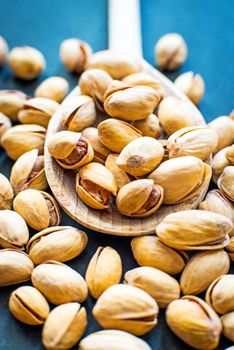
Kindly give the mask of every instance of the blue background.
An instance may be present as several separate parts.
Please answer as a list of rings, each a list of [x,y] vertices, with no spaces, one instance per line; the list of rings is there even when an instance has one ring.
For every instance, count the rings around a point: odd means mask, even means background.
[[[190,70],[200,73],[204,77],[206,84],[206,93],[200,108],[207,121],[211,120],[221,114],[228,114],[233,109],[234,97],[234,32],[233,27],[234,19],[233,0],[142,0],[141,5],[144,58],[154,65],[153,51],[155,43],[162,34],[174,31],[181,33],[185,38],[189,48],[189,55],[187,61],[180,70],[169,76],[173,79],[182,72]],[[29,45],[34,46],[41,50],[46,57],[47,65],[47,70],[38,80],[31,82],[23,82],[12,77],[7,67],[0,71],[0,88],[15,88],[20,89],[31,95],[40,81],[51,75],[60,75],[68,79],[72,88],[76,85],[78,77],[67,72],[59,61],[58,52],[61,41],[69,37],[78,37],[89,42],[95,52],[107,47],[107,2],[103,0],[66,0],[42,0],[33,2],[28,0],[0,0],[0,34],[6,38],[10,47],[18,45]],[[15,287],[2,288],[0,294],[0,349],[43,349],[40,340],[40,328],[27,327],[16,321],[8,312],[7,302],[10,292],[16,288]],[[122,257],[125,271],[136,266],[129,248],[130,239],[126,238],[111,237],[89,231],[89,243],[85,252],[79,257],[68,264],[77,269],[84,275],[88,262],[99,245],[110,245],[117,249]],[[166,326],[163,315],[163,311],[160,311],[159,325],[151,332],[144,337],[151,345],[154,350],[186,350],[190,348],[173,335]],[[0,149],[0,171],[8,175],[12,163]],[[96,322],[89,315],[89,327],[86,334],[90,333],[98,329]],[[224,349],[232,344],[223,338],[219,349]],[[90,311],[95,302],[91,298],[84,304]],[[64,215],[62,224],[74,224],[71,219]]]

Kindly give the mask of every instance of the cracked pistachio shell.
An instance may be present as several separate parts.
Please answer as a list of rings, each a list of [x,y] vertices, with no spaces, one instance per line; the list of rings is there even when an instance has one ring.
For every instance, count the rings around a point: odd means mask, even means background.
[[[108,170],[112,172],[112,173],[115,178],[117,186],[118,191],[125,185],[131,182],[131,179],[128,174],[123,171],[116,163],[117,159],[119,155],[117,154],[110,154],[107,158],[105,162],[105,166]]]
[[[14,195],[14,192],[11,184],[7,178],[7,177],[0,173],[0,210],[9,209],[13,208],[12,207]]]
[[[151,87],[157,90],[161,90],[162,88],[160,84],[159,80],[152,75],[147,73],[141,72],[137,72],[139,73],[135,73],[125,76],[122,80],[125,84],[132,85],[141,85]]]
[[[48,260],[34,268],[32,275],[32,282],[33,286],[39,290],[46,298],[50,302],[55,305],[67,303],[75,301],[78,302],[82,302],[87,299],[88,291],[87,286],[85,281],[81,275],[76,271],[68,266],[59,262],[52,260]]]
[[[25,102],[21,110],[19,111],[18,116],[19,121],[23,124],[35,124],[40,125],[46,128],[47,128],[49,122],[53,114],[55,113],[59,106],[59,104],[55,101],[51,99],[42,97],[37,97],[30,99]]]
[[[232,274],[228,274],[230,275],[225,275],[217,277],[209,287],[207,290],[206,295],[206,301],[216,312],[220,314],[224,314],[226,313],[234,310],[234,275]]]
[[[78,303],[74,302],[70,303],[67,303],[63,305],[60,305],[53,309],[46,320],[42,332],[42,342],[45,348],[49,350],[63,350],[72,348],[79,341],[83,334],[87,326],[87,314],[85,308]]]
[[[234,121],[230,118],[227,116],[220,116],[209,123],[208,126],[210,128],[216,132],[218,137],[218,143],[216,147],[215,152],[217,152],[226,147],[234,143]]]
[[[118,284],[110,287],[104,291],[97,301],[92,311],[93,315],[99,324],[105,329],[119,329],[139,336],[148,332],[157,325],[158,320],[157,319],[159,310],[158,305],[154,299],[149,294],[142,290],[130,285]]]
[[[217,181],[219,177],[225,168],[226,167],[230,165],[231,165],[227,158],[226,157],[226,153],[229,148],[230,147],[224,147],[226,148],[222,149],[216,153],[213,157],[212,162],[212,179],[214,183],[217,183]]]
[[[169,274],[174,275],[180,273],[183,269],[189,257],[182,251],[175,250],[165,245],[155,236],[148,235],[150,236],[145,236],[137,237],[133,238],[131,242],[131,248],[135,259],[140,266],[148,266],[153,267],[162,271]]]
[[[213,281],[218,277],[224,274],[228,273],[230,266],[230,260],[227,253],[221,249],[220,250],[208,251],[200,252],[195,254],[187,263],[183,271],[181,276],[180,283],[183,294],[191,294],[196,295],[206,290]]]
[[[77,256],[81,254],[86,247],[88,240],[86,233],[76,228],[69,226],[53,226],[42,231],[32,236],[27,245],[27,251],[31,259],[34,263],[36,265],[40,264],[47,260],[55,260],[60,262],[64,262],[72,259]]]
[[[157,138],[161,135],[161,131],[158,118],[157,117],[155,114],[150,114],[148,117],[143,120],[139,120],[135,121],[132,122],[132,125],[140,131],[144,135],[142,136],[147,136],[155,138]]]
[[[227,148],[226,153],[226,157],[230,164],[230,165],[234,165],[234,143],[233,145]]]
[[[145,217],[151,215],[157,211],[161,205],[163,201],[163,188],[160,186],[154,184],[153,180],[145,179],[140,179],[131,182],[122,187],[118,193],[116,200],[116,203],[119,210],[123,215],[134,217]]]
[[[234,166],[227,166],[223,171],[217,182],[217,184],[220,190],[223,194],[225,196],[230,200],[233,202],[234,200]]]
[[[34,267],[33,263],[27,254],[19,250],[13,249],[2,249],[0,252],[0,286],[6,286],[21,283],[30,280],[32,272]]]
[[[62,62],[67,69],[68,71],[73,72],[80,73],[84,71],[86,65],[90,55],[91,55],[92,51],[91,47],[88,43],[77,38],[70,38],[63,41],[60,46],[60,58]]]
[[[152,267],[144,266],[143,267],[139,267],[131,270],[125,273],[124,279],[124,283],[132,285],[141,289],[145,291],[155,299],[160,307],[163,308],[167,307],[173,300],[179,299],[180,295],[180,286],[176,279],[175,279],[166,273]]]
[[[59,225],[61,220],[59,207],[54,198],[49,194],[43,191],[32,189],[28,189],[18,193],[14,200],[13,205],[14,210],[23,217],[27,224],[34,229],[39,231],[51,226]]]
[[[28,228],[24,219],[17,213],[11,210],[0,210],[0,246],[4,248],[14,248],[23,249],[25,244],[27,244],[29,237],[29,233]]]
[[[12,292],[9,299],[9,308],[14,317],[18,320],[26,324],[31,325],[42,325],[46,319],[49,314],[50,310],[48,303],[44,297],[36,288],[29,286],[20,287]]]
[[[234,342],[234,312],[230,312],[221,317],[221,320],[223,328],[223,335],[230,340]]]
[[[4,135],[6,131],[10,129],[12,125],[11,121],[7,116],[0,112],[0,147],[1,145],[1,139],[3,135]]]
[[[106,247],[99,247],[94,255],[91,259],[87,269],[85,278],[89,291],[93,298],[97,299],[107,288],[113,285],[120,283],[122,272],[122,264],[121,259],[117,251],[112,248],[108,246]]]
[[[233,225],[231,221],[223,215],[208,211],[202,210],[186,210],[177,212],[167,215],[156,227],[156,233],[161,242],[173,248],[185,250],[211,250],[226,247],[229,243],[229,234],[233,228]]]
[[[35,97],[41,97],[51,99],[57,102],[61,102],[67,94],[69,86],[68,81],[62,77],[56,76],[52,76],[42,81],[36,89],[34,93]]]
[[[107,209],[110,205],[110,198],[111,194],[116,195],[117,191],[117,186],[116,181],[112,173],[104,166],[96,162],[92,162],[82,167],[77,175],[76,180],[76,191],[78,195],[84,203],[92,208],[97,209]]]
[[[192,296],[184,296],[183,298],[172,302],[168,307],[166,313],[166,320],[167,324],[174,333],[187,344],[196,349],[202,349],[206,350],[211,349],[216,349],[219,343],[222,327],[221,322],[218,316],[208,304],[198,297]]]
[[[178,76],[175,81],[175,85],[186,95],[187,95],[190,100],[195,104],[197,105],[202,99],[205,92],[205,83],[201,75],[195,73],[191,71],[189,71]]]
[[[45,128],[39,125],[31,124],[26,125],[18,125],[14,126],[7,131],[3,136],[1,140],[2,146],[5,150],[11,159],[16,160],[23,154],[33,149],[38,149],[39,155],[44,154],[44,146],[46,130]]]
[[[162,163],[150,174],[148,178],[154,180],[154,183],[159,185],[163,187],[164,191],[164,195],[163,204],[173,204],[183,202],[193,197],[199,193],[202,189],[207,187],[209,184],[211,176],[211,170],[210,166],[203,162],[199,159],[195,157],[191,156],[185,156],[183,157],[175,158],[167,160]]]
[[[129,349],[136,350],[152,350],[150,346],[143,340],[132,335],[126,332],[117,330],[105,330],[93,333],[82,339],[79,345],[79,350],[131,350]]]
[[[104,165],[106,159],[111,152],[100,140],[98,129],[93,127],[91,127],[84,129],[82,132],[82,136],[86,138],[91,144],[93,148],[94,152],[94,156],[93,161],[96,162],[100,163]]]
[[[0,90],[0,112],[4,114],[8,117],[13,121],[17,121],[17,116],[19,111],[23,106],[28,97],[27,95],[22,92],[18,90]]]
[[[8,46],[6,41],[1,35],[0,37],[0,67],[4,64],[7,58],[8,48]]]
[[[231,236],[230,238],[230,242],[228,246],[226,248],[228,251],[229,257],[231,261],[234,261],[234,236]]]
[[[174,133],[169,137],[168,142],[167,148],[169,152],[169,158],[172,158],[184,156],[194,156],[202,160],[207,159],[214,151],[216,147],[218,141],[217,134],[212,130],[208,128],[204,127],[199,127],[193,126],[195,127],[189,127],[183,128],[179,130]]]

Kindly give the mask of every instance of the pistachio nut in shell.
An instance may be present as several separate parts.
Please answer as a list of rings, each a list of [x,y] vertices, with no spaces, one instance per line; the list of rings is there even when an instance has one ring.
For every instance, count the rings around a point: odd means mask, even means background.
[[[217,183],[217,181],[219,177],[222,173],[225,168],[226,167],[230,165],[231,165],[226,156],[226,153],[230,147],[225,147],[216,153],[213,157],[211,165],[212,165],[212,179],[214,183]]]
[[[166,320],[167,324],[172,331],[174,333],[187,344],[196,349],[202,349],[206,350],[211,349],[216,349],[219,343],[222,327],[221,322],[218,316],[209,305],[199,298],[194,296],[184,296],[183,298],[172,302],[168,307],[166,313]]]
[[[234,143],[234,121],[230,118],[227,116],[221,116],[209,122],[208,127],[210,128],[216,132],[218,137],[218,143],[216,147],[215,152],[217,152],[226,147]]]
[[[88,240],[86,233],[74,227],[68,226],[54,226],[43,230],[40,232],[32,236],[27,245],[27,251],[30,257],[34,263],[36,265],[40,264],[47,260],[54,260],[62,262],[68,261],[81,254],[86,247]]]
[[[211,250],[226,247],[229,243],[229,238],[228,234],[232,231],[233,225],[231,221],[223,215],[208,211],[202,210],[186,210],[183,211],[172,213],[166,216],[156,227],[156,233],[160,241],[172,248],[187,250]]]
[[[104,165],[106,159],[111,152],[112,151],[105,146],[104,145],[100,140],[98,129],[93,127],[91,127],[84,129],[82,132],[82,136],[88,140],[91,144],[93,148],[94,152],[94,156],[93,161]]]
[[[62,42],[60,46],[60,58],[65,67],[71,72],[80,73],[84,70],[90,55],[91,55],[92,51],[91,47],[88,43],[77,38],[70,38],[63,41]]]
[[[119,154],[109,154],[105,162],[105,167],[110,171],[111,171],[116,181],[118,191],[125,185],[131,182],[131,180],[130,176],[121,169],[116,163]]]
[[[53,260],[49,260],[34,268],[32,275],[32,282],[33,286],[39,290],[46,298],[50,302],[55,305],[67,303],[75,301],[78,302],[83,302],[87,297],[88,293],[88,289],[85,281],[81,275],[73,269],[62,263]]]
[[[83,165],[88,163],[92,161],[94,154],[93,149],[89,141],[82,136],[81,133],[70,131],[60,131],[52,136],[48,141],[47,146],[49,152],[59,165],[66,169],[78,169]]]
[[[228,246],[226,248],[228,252],[229,257],[231,261],[234,261],[234,236],[231,236],[230,238],[230,242]]]
[[[190,259],[187,263],[182,273],[180,280],[181,289],[184,295],[191,294],[196,295],[206,290],[213,281],[218,277],[224,274],[228,273],[230,266],[230,260],[228,255],[223,249],[218,250],[199,252],[194,255]]]
[[[14,317],[20,321],[26,324],[31,325],[42,325],[46,319],[49,314],[50,310],[48,303],[44,297],[36,288],[29,286],[20,287],[12,292],[9,299],[9,308]]]
[[[119,329],[137,335],[143,335],[157,325],[157,320],[159,309],[156,302],[149,294],[142,290],[130,285],[118,284],[110,287],[99,297],[92,311],[93,315],[99,324],[105,329]]]
[[[30,280],[32,272],[34,267],[33,263],[27,254],[19,250],[13,249],[2,249],[0,252],[0,286],[6,286],[21,283]]]
[[[178,76],[174,82],[177,87],[186,95],[187,95],[190,100],[195,104],[197,105],[202,99],[205,92],[205,83],[201,75],[199,74],[195,74],[194,72],[190,71],[189,71]]]
[[[140,131],[142,131],[141,132],[143,136],[147,136],[155,138],[157,138],[161,135],[161,131],[159,121],[156,115],[152,113],[148,117],[143,120],[139,120],[135,121],[132,122],[132,125]]]
[[[220,314],[224,314],[228,312],[234,311],[234,275],[232,274],[228,274],[230,275],[225,275],[217,277],[211,284],[207,290],[206,295],[206,301],[216,312]]]
[[[6,131],[10,129],[12,125],[11,121],[7,116],[0,112],[0,147],[1,145],[1,139],[3,135],[4,135]]]
[[[166,273],[155,268],[146,266],[142,266],[131,270],[126,272],[124,276],[124,283],[129,284],[144,290],[155,299],[160,307],[164,308],[168,306],[168,304],[174,300],[179,299],[180,295],[180,286],[178,282],[172,277]]]
[[[223,335],[230,340],[234,342],[234,311],[229,313],[228,313],[222,316],[221,319],[222,324],[223,328]]]
[[[5,62],[7,57],[8,49],[8,45],[5,39],[1,36],[0,37],[0,68]]]
[[[147,235],[149,236],[145,236],[137,237],[133,238],[131,242],[131,248],[135,259],[140,266],[148,266],[156,268],[166,273],[173,275],[177,274],[181,272],[185,266],[188,256],[184,252],[175,250],[165,245],[155,236]]]
[[[217,184],[220,190],[229,200],[233,202],[234,200],[234,166],[227,166],[223,171],[217,182]]]
[[[145,179],[140,179],[131,182],[123,186],[118,193],[116,200],[116,203],[119,210],[123,215],[134,217],[145,217],[151,215],[157,211],[160,207],[163,201],[163,187],[154,184],[153,180]]]
[[[78,195],[84,203],[92,208],[97,209],[105,209],[110,206],[111,194],[116,195],[117,191],[117,186],[116,181],[113,175],[107,168],[100,164],[95,162],[91,162],[81,168],[76,178],[76,191]]]
[[[39,84],[34,93],[35,97],[41,97],[51,99],[55,101],[60,103],[64,98],[66,95],[68,91],[69,85],[67,80],[62,77],[57,76],[53,76],[44,80]]]
[[[137,72],[139,73],[135,73],[125,76],[122,80],[125,84],[132,85],[139,85],[148,86],[153,88],[157,90],[159,90],[162,88],[160,83],[159,80],[152,75],[144,72]]]
[[[16,212],[21,215],[29,226],[39,231],[51,226],[59,225],[61,220],[59,207],[54,198],[49,194],[43,191],[36,190],[32,189],[28,189],[19,193],[15,198],[13,203],[13,207]]]
[[[14,195],[14,192],[12,186],[7,177],[0,173],[0,210],[9,209],[13,208],[12,207]]]
[[[120,283],[122,272],[122,262],[120,257],[117,251],[111,247],[107,246],[108,247],[99,247],[94,255],[91,259],[87,268],[85,277],[88,288],[91,295],[96,299],[109,287],[112,285]]]
[[[28,97],[26,94],[18,90],[0,90],[0,112],[4,114],[8,117],[13,121],[17,121],[18,120],[17,116],[19,111],[23,106]]]
[[[137,350],[151,350],[151,348],[145,341],[130,334],[126,332],[117,330],[103,330],[98,332],[92,333],[86,337],[82,339],[79,345],[79,350],[130,350],[128,349]]]
[[[226,157],[230,164],[230,165],[234,165],[234,143],[233,145],[227,148],[226,153]]]

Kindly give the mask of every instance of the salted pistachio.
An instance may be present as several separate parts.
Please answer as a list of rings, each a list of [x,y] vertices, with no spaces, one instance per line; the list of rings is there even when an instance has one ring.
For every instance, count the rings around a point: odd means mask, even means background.
[[[34,93],[35,97],[41,97],[51,99],[57,102],[61,102],[64,98],[68,92],[69,84],[67,80],[65,78],[57,76],[52,76],[42,81],[36,89]]]
[[[49,314],[50,310],[48,303],[44,297],[36,288],[29,286],[20,287],[12,292],[9,299],[9,308],[14,317],[18,320],[26,324],[31,325],[42,325],[46,319]]]
[[[116,195],[117,191],[117,186],[116,181],[113,175],[107,168],[100,164],[95,162],[92,162],[82,167],[77,175],[76,180],[76,191],[81,200],[87,205],[95,209],[105,209],[110,207],[111,194]]]
[[[88,266],[85,277],[88,288],[90,293],[95,299],[99,298],[102,293],[109,287],[116,284],[120,283],[122,272],[122,264],[120,256],[116,250],[108,246],[104,247],[99,247],[96,252],[91,259]]]
[[[210,128],[216,132],[218,137],[218,144],[217,144],[215,152],[217,152],[226,147],[234,143],[234,121],[230,118],[227,116],[221,116],[209,122],[208,127]]]
[[[30,99],[25,102],[21,110],[19,111],[18,116],[19,121],[23,124],[35,124],[40,125],[46,128],[53,114],[55,113],[59,106],[59,104],[55,101],[51,99],[42,97],[37,97]]]
[[[229,313],[228,313],[222,316],[221,319],[222,324],[223,328],[223,335],[227,338],[233,342],[234,342],[234,311]]]
[[[174,82],[177,87],[186,95],[187,95],[190,100],[195,104],[199,104],[199,103],[203,97],[205,90],[205,83],[201,75],[197,74],[193,73],[195,72],[189,71],[178,76]]]
[[[27,244],[29,237],[29,233],[28,228],[24,219],[17,213],[11,210],[0,210],[0,246],[4,248],[14,248],[23,249],[25,244]]]
[[[90,96],[84,95],[80,95],[78,96],[73,98],[67,106],[67,108],[63,107],[63,118],[62,122],[65,127],[70,131],[80,131],[90,126],[95,122],[96,118],[96,112],[95,105],[93,100]]]
[[[14,195],[14,192],[12,186],[7,177],[0,173],[0,210],[7,209],[11,209],[12,207]]]
[[[52,136],[47,143],[48,151],[57,162],[61,166],[66,169],[77,169],[86,164],[92,161],[94,154],[93,149],[89,141],[84,137],[80,133],[71,131],[60,131]]]
[[[231,236],[230,238],[230,242],[226,248],[228,252],[229,257],[231,261],[234,261],[234,236]]]
[[[160,92],[150,87],[146,86],[137,86],[129,85],[122,83],[118,83],[118,84],[114,82],[107,90],[104,96],[105,101],[104,104],[104,108],[108,115],[117,118],[122,119],[126,121],[137,120],[145,119],[148,115],[152,113],[160,101],[161,100],[161,96]]]
[[[222,327],[221,322],[218,316],[208,304],[198,297],[192,296],[184,296],[183,298],[173,301],[168,307],[166,313],[166,320],[167,324],[174,333],[187,344],[196,349],[202,349],[206,350],[211,349],[216,349],[219,343]]]
[[[139,73],[135,73],[125,76],[122,80],[125,84],[132,85],[139,85],[148,86],[161,91],[163,96],[163,89],[158,79],[151,74],[150,74],[143,72],[137,72]]]
[[[119,155],[117,154],[110,154],[107,158],[105,162],[105,167],[110,171],[111,171],[116,181],[117,189],[118,191],[125,185],[131,182],[131,180],[130,176],[121,169],[116,163],[117,159]]]
[[[28,255],[23,252],[19,250],[13,249],[2,249],[0,252],[0,286],[6,286],[21,283],[30,280],[31,276],[34,266],[31,260]]]
[[[88,242],[88,238],[85,232],[78,229],[74,227],[68,226],[54,226],[43,230],[40,232],[32,236],[27,245],[27,251],[31,259],[34,263],[36,265],[40,264],[47,260],[55,260],[60,262],[64,262],[72,259],[77,256],[81,254],[86,247]]]
[[[6,41],[1,35],[0,37],[0,67],[5,63],[7,56],[8,50],[8,46]]]
[[[230,266],[230,261],[227,253],[224,250],[220,249],[219,250],[199,252],[194,255],[187,263],[182,273],[180,280],[181,289],[184,295],[191,294],[196,295],[206,290],[213,281],[218,277],[224,274],[228,273]]]
[[[108,73],[101,69],[89,69],[82,73],[82,74],[79,80],[79,86],[82,94],[90,96],[94,101],[96,106],[100,111],[104,110],[103,106],[104,100],[104,95],[108,88],[111,84],[113,80],[111,76]]]
[[[161,186],[154,184],[153,180],[145,179],[140,179],[131,182],[123,186],[118,193],[116,200],[117,207],[122,214],[127,216],[134,217],[145,217],[151,215],[157,211],[160,207],[163,201],[163,189]]]
[[[226,152],[228,151],[229,147],[225,147],[219,151],[213,156],[212,163],[212,179],[214,183],[217,183],[217,181],[219,177],[225,168],[226,167],[230,165],[231,165],[227,158],[226,157]]]
[[[84,70],[90,55],[91,55],[92,51],[90,45],[86,42],[76,38],[70,38],[63,41],[60,46],[60,58],[66,68],[71,72],[80,73]]]
[[[234,143],[233,145],[227,148],[226,151],[226,157],[230,164],[230,165],[234,165]]]
[[[39,125],[29,124],[27,125],[18,125],[14,126],[7,131],[3,136],[1,140],[2,146],[5,150],[11,159],[16,160],[23,154],[33,149],[38,149],[39,155],[44,154],[44,145],[45,139],[46,129]]]
[[[132,335],[126,332],[117,330],[103,330],[98,332],[92,333],[86,337],[82,339],[79,345],[79,350],[131,350],[129,349],[136,350],[152,350],[150,346],[143,340]]]
[[[42,332],[42,342],[45,348],[50,350],[69,349],[76,345],[82,336],[87,326],[87,314],[85,308],[78,303],[73,302],[60,305],[53,309],[50,313],[44,324]]]
[[[45,58],[40,51],[33,47],[25,46],[21,46],[19,47],[15,47],[9,52],[7,60],[9,66],[14,76],[21,79],[27,80],[31,80],[37,77],[45,70],[46,66]]]
[[[164,308],[168,306],[170,302],[174,300],[179,299],[180,295],[180,286],[176,279],[175,279],[166,273],[152,267],[144,266],[143,267],[139,267],[131,270],[125,273],[124,278],[124,283],[132,285],[141,289],[145,291],[155,299],[160,307]]]
[[[142,335],[148,332],[157,325],[158,320],[157,319],[159,310],[157,302],[146,292],[134,286],[121,284],[117,284],[110,287],[104,291],[97,301],[92,311],[93,315],[99,324],[105,329],[119,329],[137,335]]]
[[[187,102],[183,101],[178,98],[174,96],[165,97],[159,105],[158,112],[158,117],[161,124],[165,132],[169,135],[171,135],[180,129],[187,127],[194,126],[195,124],[194,112],[191,106]]]
[[[150,114],[148,117],[143,120],[141,120],[133,121],[132,124],[133,126],[142,132],[143,136],[147,136],[155,138],[157,138],[161,135],[161,131],[158,118],[157,117],[155,114]]]
[[[212,130],[205,127],[200,127],[195,126],[191,127],[186,127],[179,130],[172,134],[168,139],[168,143],[167,147],[169,154],[169,158],[173,158],[183,156],[194,156],[202,160],[206,159],[215,151],[218,140],[217,134]]]
[[[123,149],[120,154],[117,160],[117,165],[123,170],[133,176],[142,176],[150,173],[159,165],[163,158],[164,152],[163,146],[155,139],[151,137],[144,136],[132,141],[127,145]]]
[[[197,195],[200,191],[208,186],[210,181],[211,175],[211,170],[210,166],[203,162],[199,159],[195,157],[191,156],[185,156],[183,157],[175,158],[167,160],[162,163],[149,175],[148,179],[153,179],[155,184],[162,186],[164,190],[164,195],[163,204],[173,204],[183,202]]]
[[[165,245],[155,236],[147,235],[149,236],[142,236],[133,238],[131,242],[131,248],[135,259],[140,266],[148,266],[153,267],[162,271],[169,274],[173,275],[177,274],[181,272],[185,266],[188,256],[183,251],[175,250]]]
[[[234,200],[234,166],[227,166],[223,171],[217,182],[217,184],[220,190],[224,195],[226,197],[233,202]]]
[[[225,275],[217,277],[211,284],[207,290],[206,295],[206,301],[216,312],[220,314],[224,314],[231,311],[234,311],[234,275],[232,274],[228,274],[230,275]]]
[[[26,94],[18,90],[0,90],[0,112],[4,114],[8,117],[13,121],[17,121],[18,119],[18,113],[19,111],[23,106],[28,97]]]
[[[82,132],[82,136],[86,138],[89,141],[93,148],[94,152],[94,156],[93,161],[96,162],[100,163],[104,165],[106,159],[111,152],[111,150],[106,147],[100,140],[98,129],[93,127],[91,127],[84,129]]]
[[[43,191],[32,189],[26,189],[26,190],[19,192],[15,198],[13,203],[13,207],[16,212],[22,216],[28,225],[36,230],[42,230],[48,227],[53,226],[59,225],[61,220],[60,211],[59,207],[54,198],[49,194]]]
[[[10,129],[12,125],[11,122],[11,121],[7,116],[0,112],[0,147],[1,145],[1,139],[3,135],[4,135],[6,131]]]
[[[83,302],[87,298],[88,292],[87,286],[84,279],[78,272],[64,264],[57,261],[52,260],[48,260],[34,268],[32,275],[32,282],[33,286],[39,290],[46,298],[49,302],[56,305],[61,304],[72,302],[74,301],[79,302]]]
[[[231,221],[223,215],[208,211],[202,210],[185,210],[178,212],[172,213],[166,216],[156,227],[156,233],[161,242],[173,248],[185,250],[210,250],[222,248],[229,244],[229,238],[228,234],[232,231],[233,225]]]

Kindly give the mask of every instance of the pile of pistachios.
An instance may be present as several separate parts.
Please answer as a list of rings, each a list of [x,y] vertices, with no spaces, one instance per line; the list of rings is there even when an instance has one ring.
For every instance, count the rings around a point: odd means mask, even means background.
[[[166,309],[166,321],[172,332],[193,348],[207,350],[217,348],[222,334],[234,343],[234,274],[228,274],[234,255],[234,115],[218,117],[206,126],[197,126],[193,105],[168,94],[155,77],[143,71],[140,62],[125,55],[107,50],[94,53],[87,43],[75,38],[64,40],[60,47],[60,59],[69,71],[81,74],[78,84],[80,93],[66,103],[60,105],[68,91],[68,82],[62,77],[50,77],[38,85],[32,98],[18,90],[0,90],[0,144],[14,162],[9,180],[0,173],[0,247],[0,287],[31,281],[32,285],[21,286],[12,292],[9,299],[9,310],[16,319],[28,325],[42,326],[42,343],[49,350],[70,349],[79,342],[79,350],[151,350],[150,346],[138,337],[156,328],[160,308]],[[76,172],[76,190],[79,197],[86,205],[97,210],[117,208],[121,214],[132,217],[145,217],[154,214],[161,206],[182,203],[193,198],[208,187],[211,179],[219,188],[209,191],[197,210],[185,210],[167,215],[157,226],[154,235],[144,235],[131,239],[131,250],[139,267],[126,272],[122,280],[122,261],[117,251],[111,247],[99,247],[89,263],[84,277],[64,263],[79,256],[86,248],[88,241],[86,233],[74,227],[60,226],[61,220],[60,209],[55,199],[47,192],[48,184],[46,179],[43,154],[47,127],[52,116],[59,109],[64,129],[48,139],[48,150],[60,167]],[[12,73],[18,78],[30,80],[42,73],[46,65],[43,55],[35,47],[14,47],[9,53],[6,41],[0,36],[0,65],[7,62]],[[162,36],[154,48],[158,67],[174,71],[186,60],[188,48],[180,34],[173,33]],[[175,83],[195,104],[199,103],[204,93],[205,87],[202,77],[189,71],[178,77]],[[103,330],[89,335],[81,340],[88,323],[86,308],[81,305],[89,295],[97,301],[91,313]],[[29,235],[29,227],[37,231],[35,235]],[[205,293],[205,301],[200,297],[200,293]]]

